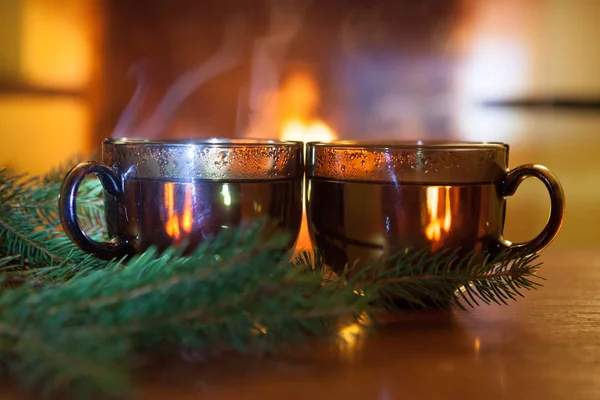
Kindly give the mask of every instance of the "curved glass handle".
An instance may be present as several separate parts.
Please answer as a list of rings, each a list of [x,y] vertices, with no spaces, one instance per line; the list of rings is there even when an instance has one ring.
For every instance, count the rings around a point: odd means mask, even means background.
[[[99,179],[105,191],[110,195],[117,197],[121,197],[123,192],[120,182],[119,176],[112,170],[103,164],[98,162],[83,162],[74,167],[68,172],[63,181],[60,189],[58,205],[61,222],[64,230],[68,237],[82,250],[103,259],[110,260],[116,258],[121,258],[129,253],[129,244],[126,238],[119,235],[109,241],[103,242],[98,242],[88,237],[79,224],[77,216],[76,199],[77,192],[82,181],[88,174],[95,174]]]
[[[563,189],[558,179],[550,170],[543,166],[528,164],[516,168],[508,172],[501,187],[501,195],[507,197],[514,194],[522,181],[529,177],[535,177],[542,181],[546,187],[549,193],[551,201],[550,215],[545,227],[535,238],[527,242],[519,243],[512,243],[502,238],[500,240],[500,247],[506,250],[524,255],[540,252],[542,250],[552,242],[558,233],[563,223],[565,207],[565,198]]]

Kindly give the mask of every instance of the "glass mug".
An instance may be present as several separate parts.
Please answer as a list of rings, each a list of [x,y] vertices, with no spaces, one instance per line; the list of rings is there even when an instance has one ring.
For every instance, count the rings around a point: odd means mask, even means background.
[[[182,141],[106,140],[102,143],[103,162],[83,162],[68,172],[60,188],[59,211],[64,231],[79,248],[106,260],[140,253],[152,246],[162,249],[185,242],[192,248],[200,242],[224,229],[237,227],[246,222],[265,217],[279,228],[289,232],[294,239],[290,244],[291,250],[299,232],[302,218],[304,162],[303,143],[290,141],[217,139]],[[110,241],[98,242],[88,237],[78,224],[76,212],[76,193],[82,181],[87,174],[97,174],[105,191],[105,211]]]
[[[339,272],[348,264],[365,262],[409,248],[417,250],[424,248],[434,252],[444,249],[460,249],[458,253],[538,252],[551,243],[559,231],[563,220],[565,201],[562,187],[555,175],[541,165],[524,165],[511,170],[507,168],[509,145],[500,143],[438,142],[423,143],[385,142],[312,142],[307,144],[307,209],[308,227],[313,245],[322,252],[325,262]],[[536,177],[545,184],[551,199],[550,216],[544,229],[531,241],[524,243],[511,243],[503,237],[506,197],[513,195],[521,182],[527,177]]]

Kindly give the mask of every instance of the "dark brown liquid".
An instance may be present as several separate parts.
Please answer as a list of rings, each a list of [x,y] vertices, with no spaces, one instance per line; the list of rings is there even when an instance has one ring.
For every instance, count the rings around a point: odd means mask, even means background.
[[[326,262],[335,270],[342,270],[346,264],[365,262],[409,248],[418,250],[426,248],[434,252],[444,249],[461,249],[461,253],[482,252],[494,248],[502,232],[504,216],[504,200],[498,195],[495,184],[476,184],[441,186],[414,184],[381,183],[345,181],[333,181],[310,178],[308,182],[308,224],[313,244],[322,251]]]
[[[127,181],[123,198],[117,201],[112,200],[107,202],[107,213],[110,232],[123,234],[130,239],[135,253],[140,253],[153,244],[160,249],[186,241],[192,246],[215,235],[221,230],[235,228],[246,222],[265,217],[293,236],[290,247],[292,247],[300,228],[302,215],[302,179],[253,181],[207,181],[185,182],[145,179],[131,179]]]

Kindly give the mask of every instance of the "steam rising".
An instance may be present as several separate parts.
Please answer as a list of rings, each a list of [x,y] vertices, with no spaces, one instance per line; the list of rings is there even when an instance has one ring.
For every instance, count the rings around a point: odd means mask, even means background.
[[[277,110],[278,94],[283,64],[287,49],[302,27],[307,10],[312,4],[314,0],[266,0],[269,16],[269,24],[266,35],[256,40],[252,50],[250,86],[247,100],[243,101],[238,111],[244,114],[242,119],[247,121],[247,126],[241,128],[245,136],[263,137],[277,135],[278,123]],[[148,139],[156,138],[163,134],[169,123],[185,100],[202,85],[221,74],[237,66],[240,62],[243,40],[247,25],[246,17],[238,15],[231,18],[227,24],[221,45],[215,54],[206,61],[179,77],[169,88],[151,116],[144,121],[138,122],[143,103],[148,97],[148,85],[147,68],[144,64],[135,66],[131,72],[137,81],[137,88],[114,130],[113,137],[118,138],[127,137],[142,137]],[[242,126],[242,121],[237,122]]]
[[[137,64],[131,68],[130,74],[137,80],[137,86],[135,92],[118,122],[116,127],[113,133],[113,137],[117,138],[121,138],[131,133],[136,119],[141,111],[141,107],[149,91],[148,88],[147,65]]]
[[[248,112],[249,126],[245,135],[255,137],[273,137],[279,133],[273,130],[278,129],[277,106],[277,99],[284,58],[290,43],[301,29],[307,11],[312,4],[313,0],[268,0],[267,5],[269,9],[269,27],[266,35],[256,41],[252,54],[251,81],[248,102]]]
[[[135,122],[139,115],[142,103],[147,93],[147,82],[145,70],[137,68],[132,71],[138,81],[138,86],[132,98],[118,122],[112,137],[119,138],[126,136],[135,136],[150,139],[158,137],[165,129],[179,107],[194,91],[207,82],[219,75],[235,67],[239,64],[242,51],[241,40],[246,30],[246,18],[242,16],[233,16],[227,23],[223,39],[218,51],[205,62],[201,64],[196,68],[180,76],[169,88],[153,114],[139,128],[134,128]]]

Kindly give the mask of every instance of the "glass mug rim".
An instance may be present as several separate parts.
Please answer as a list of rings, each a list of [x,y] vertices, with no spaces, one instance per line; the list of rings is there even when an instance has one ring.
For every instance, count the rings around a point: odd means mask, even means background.
[[[411,141],[395,140],[381,140],[374,139],[370,140],[344,140],[322,141],[315,141],[307,142],[307,146],[318,148],[329,148],[355,150],[372,150],[376,151],[389,150],[415,150],[420,149],[449,151],[450,150],[504,150],[509,148],[509,144],[502,142],[454,141],[434,140],[415,140]]]
[[[301,141],[268,139],[242,138],[200,138],[162,139],[124,138],[106,138],[103,142],[104,145],[115,145],[120,147],[125,146],[162,146],[187,147],[191,146],[196,147],[208,147],[206,148],[221,147],[231,148],[240,147],[249,147],[253,148],[268,147],[303,147],[304,143]]]
[[[115,170],[128,171],[127,176],[132,177],[154,179],[154,178],[177,179],[181,181],[212,180],[267,180],[295,178],[304,175],[304,143],[299,141],[282,141],[266,139],[239,139],[221,138],[150,140],[144,139],[109,139],[103,140],[103,159],[105,164]]]
[[[442,185],[499,182],[508,168],[509,144],[494,142],[442,141],[393,141],[367,140],[358,141],[309,142],[307,146],[306,163],[306,172],[308,177],[334,180],[409,183],[433,183]]]

